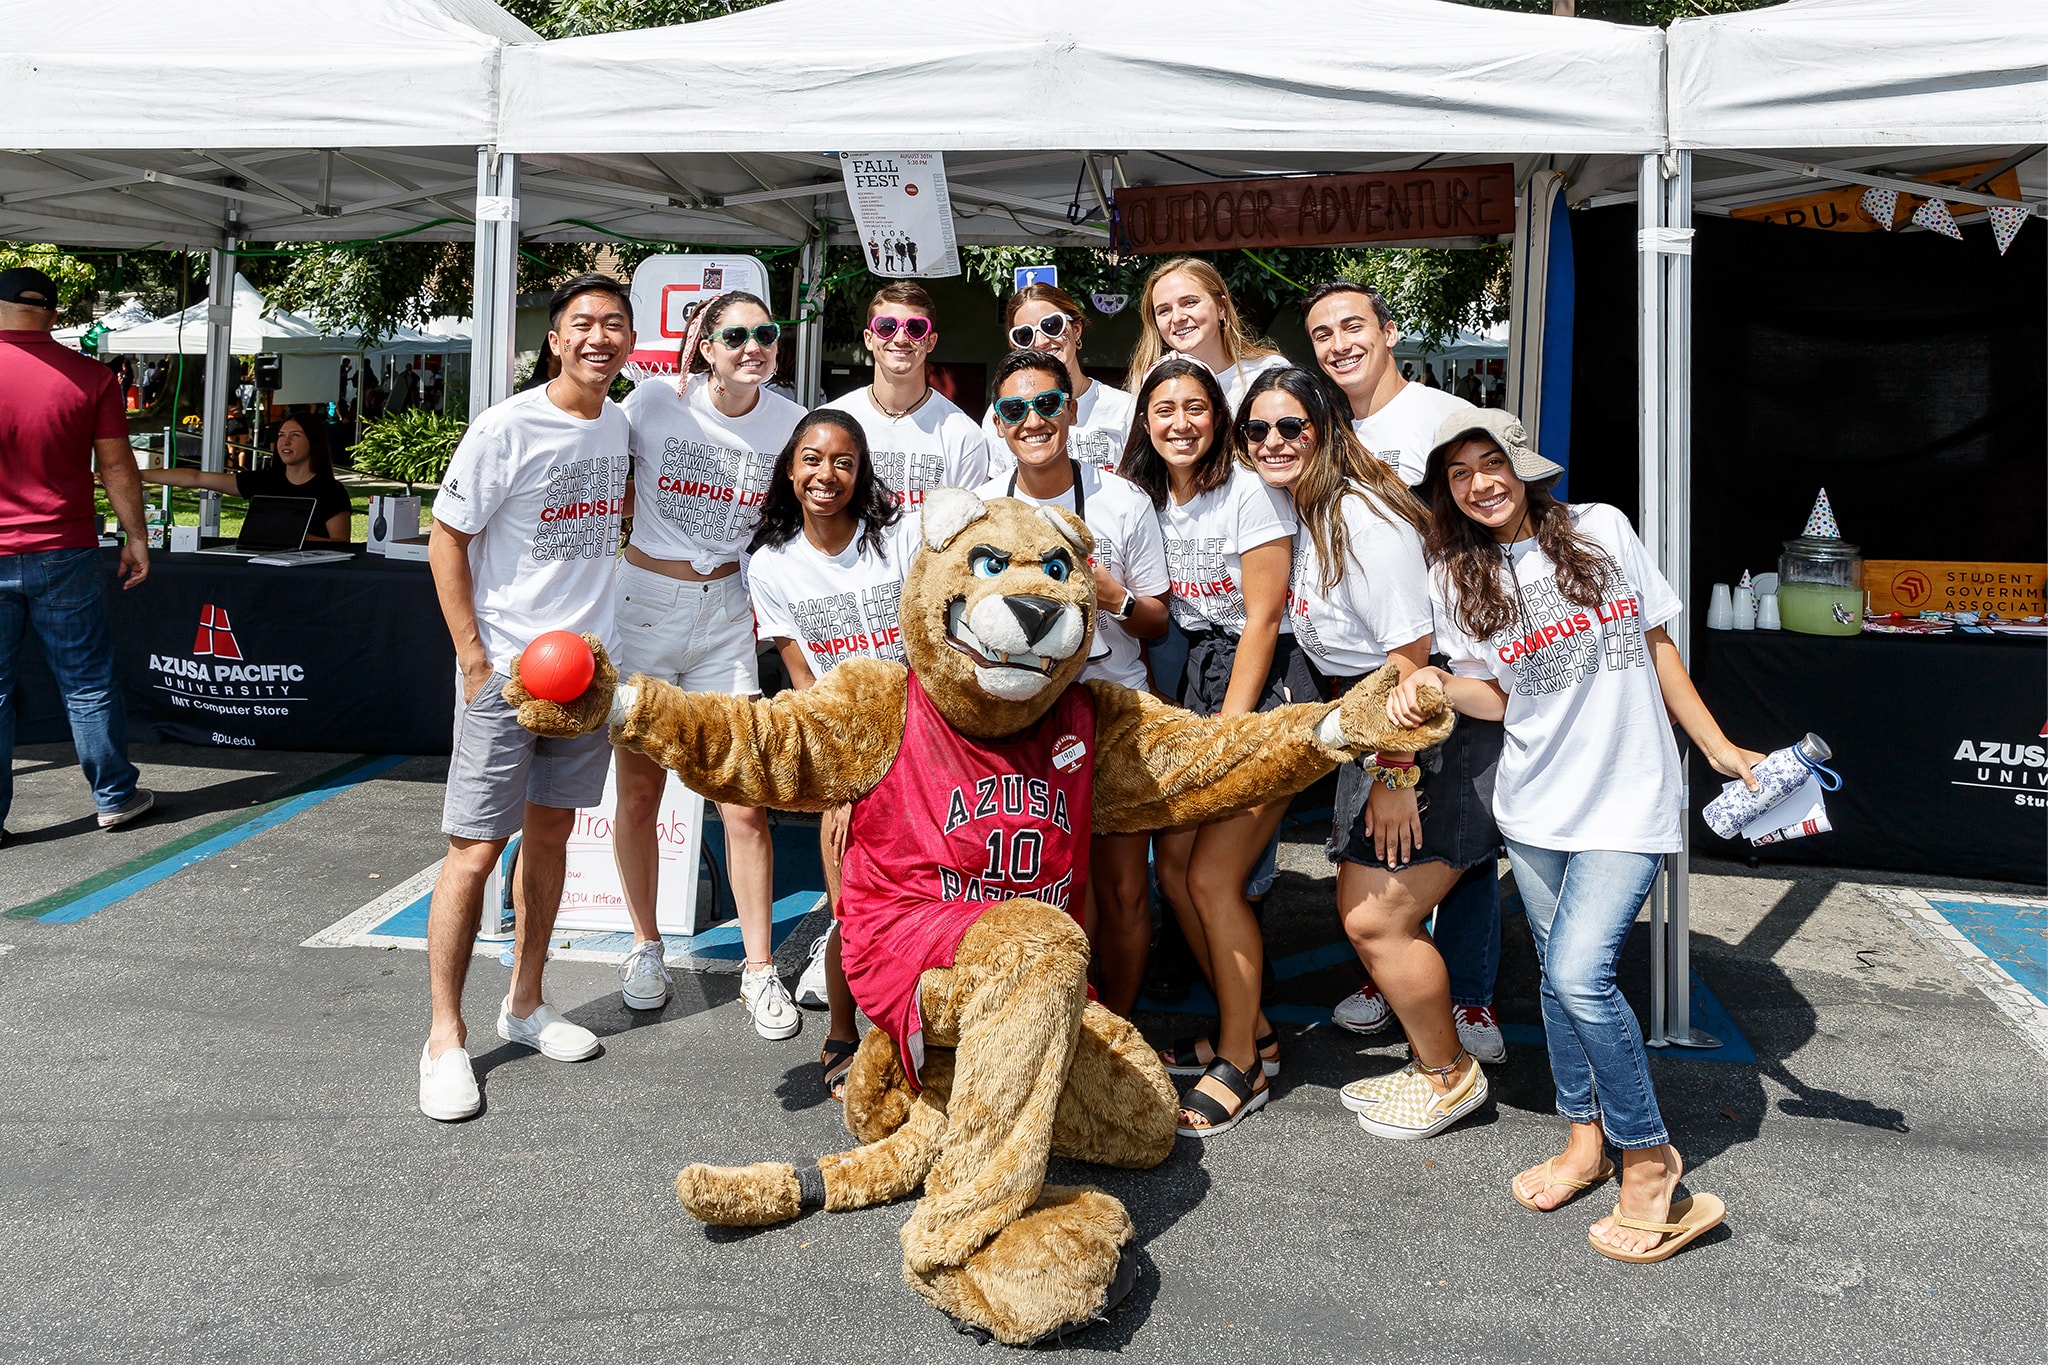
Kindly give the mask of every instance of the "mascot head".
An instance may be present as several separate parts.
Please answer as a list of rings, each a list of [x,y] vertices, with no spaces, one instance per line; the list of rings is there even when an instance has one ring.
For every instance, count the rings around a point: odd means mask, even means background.
[[[945,719],[962,733],[990,740],[1019,732],[1041,718],[1086,666],[1094,634],[1096,588],[1089,562],[1095,541],[1083,521],[1064,510],[1002,497],[987,501],[963,489],[945,488],[930,491],[922,507],[922,547],[906,578],[900,617],[909,664]]]

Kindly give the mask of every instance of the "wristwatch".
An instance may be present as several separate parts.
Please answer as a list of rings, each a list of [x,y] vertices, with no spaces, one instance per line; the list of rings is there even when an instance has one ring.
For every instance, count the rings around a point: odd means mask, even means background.
[[[1135,593],[1126,588],[1126,596],[1119,608],[1108,613],[1111,618],[1120,622],[1128,621],[1135,607]]]

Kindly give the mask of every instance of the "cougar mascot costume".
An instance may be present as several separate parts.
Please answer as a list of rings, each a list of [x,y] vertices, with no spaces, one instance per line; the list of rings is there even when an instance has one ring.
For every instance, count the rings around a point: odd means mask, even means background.
[[[1135,1230],[1122,1204],[1099,1189],[1043,1185],[1049,1153],[1131,1169],[1157,1166],[1176,1141],[1177,1091],[1133,1026],[1087,999],[1088,943],[1077,920],[1088,883],[1089,836],[1206,822],[1294,792],[1363,751],[1415,751],[1441,740],[1452,722],[1446,709],[1421,731],[1396,728],[1385,715],[1391,668],[1364,681],[1341,703],[1294,704],[1263,713],[1205,720],[1113,683],[1073,684],[1089,658],[1096,609],[1089,530],[1067,511],[941,488],[923,505],[922,546],[906,578],[900,617],[909,665],[849,659],[811,688],[757,700],[689,692],[638,676],[622,687],[601,652],[593,686],[566,707],[530,697],[514,676],[506,691],[525,725],[544,734],[586,733],[602,723],[711,800],[805,811],[852,803],[840,912],[844,969],[856,1001],[873,1023],[848,1078],[846,1122],[863,1145],[810,1165],[688,1166],[676,1180],[683,1205],[707,1224],[772,1225],[812,1208],[855,1209],[924,1191],[901,1233],[906,1281],[958,1325],[1013,1345],[1041,1340],[1103,1317],[1135,1276],[1123,1253]]]

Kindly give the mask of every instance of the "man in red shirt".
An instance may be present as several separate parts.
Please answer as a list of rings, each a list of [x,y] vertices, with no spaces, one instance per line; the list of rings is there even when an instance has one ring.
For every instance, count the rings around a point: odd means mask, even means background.
[[[91,787],[101,829],[123,826],[149,811],[154,799],[127,756],[125,709],[114,678],[111,624],[101,589],[93,462],[127,538],[120,569],[125,589],[139,586],[150,573],[141,483],[128,437],[124,401],[111,369],[59,345],[50,334],[59,298],[54,282],[41,270],[21,266],[0,272],[0,498],[0,822],[11,806],[16,682],[24,630],[32,625],[65,702],[78,758]]]

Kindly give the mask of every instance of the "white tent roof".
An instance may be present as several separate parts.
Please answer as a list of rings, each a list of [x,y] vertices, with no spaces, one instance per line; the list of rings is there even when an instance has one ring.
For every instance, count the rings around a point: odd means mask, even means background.
[[[125,327],[132,327],[154,320],[154,315],[138,301],[131,299],[88,323],[72,325],[53,329],[52,336],[61,344],[78,349],[84,336],[92,327],[104,325],[110,332]]]
[[[1255,6],[1181,0],[1054,0],[997,10],[956,0],[901,0],[885,6],[830,0],[784,0],[771,6],[675,28],[569,39],[507,50],[501,144],[512,151],[838,151],[854,129],[868,147],[948,150],[1072,147],[1271,151],[1644,152],[1663,147],[1659,30],[1477,9],[1435,0],[1270,0]]]
[[[1508,355],[1510,342],[1508,323],[1499,323],[1481,332],[1461,329],[1455,337],[1431,346],[1418,338],[1404,335],[1392,349],[1398,358],[1419,360],[1429,358],[1465,359],[1504,358]]]
[[[1670,126],[1674,145],[1681,148],[1845,148],[2026,144],[2048,140],[2048,4],[2029,0],[1794,0],[1758,11],[1677,20],[1669,30]]]
[[[406,327],[368,347],[361,335],[335,331],[303,315],[283,311],[266,315],[264,295],[238,273],[234,282],[229,353],[236,356],[262,353],[354,355],[369,349],[379,353],[466,351],[468,339],[426,335]],[[101,353],[134,355],[205,354],[207,347],[207,303],[200,302],[174,315],[109,332],[100,343]]]

